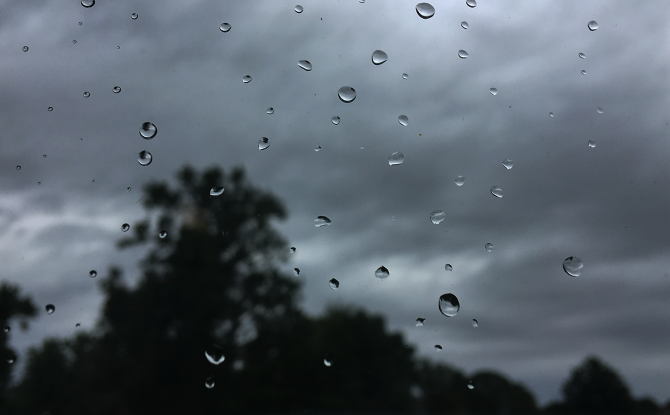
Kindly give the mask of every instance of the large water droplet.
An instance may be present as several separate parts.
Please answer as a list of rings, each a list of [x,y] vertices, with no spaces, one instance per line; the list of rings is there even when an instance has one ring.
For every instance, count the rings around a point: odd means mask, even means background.
[[[250,83],[252,81],[252,77],[249,75],[245,75],[243,78],[243,83]]]
[[[9,327],[11,326],[5,326],[3,329],[4,332],[7,333],[9,332],[11,328]]]
[[[122,232],[126,232],[130,229],[130,225],[128,223],[124,223],[121,228]]]
[[[387,268],[383,266],[380,266],[375,272],[375,277],[381,280],[385,279],[389,276],[389,272]]]
[[[439,301],[439,309],[442,314],[446,316],[451,317],[455,316],[458,312],[460,308],[459,302],[457,298],[454,294],[448,293],[440,296]]]
[[[136,13],[132,13],[131,15],[131,19],[136,20],[138,18],[138,14]]]
[[[417,318],[416,321],[416,327],[422,327],[424,326],[425,318]]]
[[[210,189],[210,196],[217,196],[221,195],[224,191],[224,187],[219,187],[215,186]]]
[[[403,126],[407,126],[408,124],[408,117],[405,115],[400,115],[398,118],[398,120],[399,124]]]
[[[334,278],[329,281],[329,287],[334,290],[336,290],[339,288],[339,284],[340,284],[338,280]]]
[[[30,49],[29,48],[28,46],[23,46],[22,50],[24,51],[22,52],[26,52]]]
[[[503,193],[501,188],[497,186],[493,186],[490,190],[491,194],[498,198],[502,198],[503,197]]]
[[[303,6],[299,5],[296,5],[294,9],[296,13],[302,13],[303,11]]]
[[[403,79],[408,79],[408,75],[407,73],[403,73],[402,76]]]
[[[131,191],[131,187],[127,187],[127,192],[130,192]]]
[[[510,169],[512,169],[513,165],[513,161],[509,159],[505,159],[502,163],[505,168],[509,170]]]
[[[434,349],[438,352],[442,351],[443,349],[441,345],[437,344],[434,347]]]
[[[82,0],[81,3],[82,6],[86,8],[89,8],[94,6],[95,4],[95,0]]]
[[[453,269],[452,265],[447,263],[446,265],[445,263],[445,270],[448,271],[452,271]]]
[[[375,50],[372,55],[371,60],[372,58],[372,63],[376,65],[380,65],[384,63],[388,60],[388,55],[383,51],[379,50]]]
[[[121,91],[121,87],[119,86],[114,86],[113,89],[113,93],[120,93]]]
[[[596,146],[596,142],[593,140],[589,140],[588,142],[588,146],[591,148],[595,148]]]
[[[402,153],[398,152],[394,152],[388,157],[388,161],[389,165],[399,165],[403,163],[404,161],[404,156]]]
[[[490,88],[490,93],[495,96],[495,94],[496,96],[498,92],[497,88]]]
[[[266,111],[266,114],[270,115],[274,114],[274,109],[273,107],[269,107]]]
[[[316,147],[315,145],[314,151],[316,152],[320,152],[322,148],[321,146],[317,145]]]
[[[205,356],[207,360],[211,363],[215,365],[219,365],[221,363],[225,360],[225,356],[224,356],[220,347],[216,346],[211,346],[213,347],[209,350],[205,350]]]
[[[472,322],[472,326],[475,328],[479,327],[478,326],[478,321],[477,319],[473,319]]]
[[[262,137],[258,142],[258,148],[259,150],[263,150],[267,149],[270,145],[270,143],[269,138],[265,137]]]
[[[314,221],[316,227],[321,227],[326,226],[332,223],[332,222],[328,217],[324,216],[318,216]]]
[[[167,231],[163,230],[162,229],[159,233],[159,238],[163,239],[167,237],[168,234]]]
[[[598,28],[598,23],[594,20],[593,20],[588,23],[588,29],[591,31],[596,31]]]
[[[53,111],[53,107],[49,107],[46,109],[50,112]]]
[[[45,308],[47,314],[53,314],[55,311],[55,306],[52,304],[47,304]]]
[[[300,272],[300,269],[298,268],[294,268],[294,274],[295,276],[299,276]]]
[[[469,25],[467,21],[462,21],[461,23],[461,27],[464,29],[468,29],[469,27]]]
[[[474,388],[474,386],[471,380],[467,385],[468,389],[473,390]]]
[[[487,243],[485,244],[485,248],[488,252],[492,252],[494,248],[492,243]]]
[[[340,117],[338,116],[334,116],[331,118],[331,122],[335,125],[339,125],[340,121]]]
[[[355,90],[351,87],[347,86],[342,86],[338,91],[338,96],[341,101],[347,103],[353,102],[356,98],[356,94]]]
[[[93,270],[92,269],[89,273],[90,278],[95,278],[97,275],[97,271]]]
[[[580,276],[583,270],[583,264],[581,260],[577,257],[572,256],[567,258],[563,262],[563,268],[566,273],[572,277],[576,277]]]
[[[84,98],[85,97],[86,98],[90,97],[90,92],[86,91],[83,93]]]
[[[149,122],[145,122],[141,124],[141,127],[139,131],[140,135],[145,139],[149,140],[156,136],[157,132],[157,128],[153,123]]]
[[[232,27],[229,23],[222,23],[219,28],[220,28],[220,31],[225,33],[226,32],[230,31]]]
[[[586,70],[581,70],[581,72],[579,72],[583,75],[586,75]]]
[[[455,184],[460,187],[461,186],[464,184],[465,180],[464,176],[458,175],[455,180]]]
[[[13,364],[15,361],[16,360],[12,357],[8,357],[10,358],[7,358],[7,363],[9,364]]]
[[[21,170],[21,166],[19,165],[17,165],[16,168],[16,170]]]
[[[290,253],[292,254],[296,252],[297,249],[295,247],[291,247],[290,249]]]
[[[466,5],[471,8],[473,8],[477,6],[476,0],[466,0]]]
[[[312,65],[309,61],[305,60],[301,60],[299,61],[298,62],[298,66],[306,71],[311,71],[312,69]]]
[[[604,113],[604,110],[600,107],[597,108],[597,113],[602,114]]]
[[[211,389],[215,386],[214,378],[215,377],[211,376],[206,379],[205,384],[206,388]]]
[[[550,112],[549,115],[550,117],[554,117],[554,116],[553,112]]]
[[[424,19],[428,19],[434,16],[435,10],[433,6],[431,4],[427,3],[420,3],[416,5],[416,11],[419,16]]]
[[[578,56],[579,58],[584,59],[586,58],[584,57],[586,57],[584,53],[579,53]]]
[[[151,164],[152,160],[152,156],[150,152],[144,150],[139,153],[138,158],[137,160],[139,164],[143,166],[147,166]]]
[[[440,223],[445,219],[446,215],[443,211],[439,210],[434,210],[430,215],[430,219],[432,223],[436,225]]]
[[[326,357],[323,362],[326,367],[331,367],[333,362],[331,357]]]
[[[459,50],[458,52],[458,56],[462,59],[466,59],[469,55],[465,50]]]

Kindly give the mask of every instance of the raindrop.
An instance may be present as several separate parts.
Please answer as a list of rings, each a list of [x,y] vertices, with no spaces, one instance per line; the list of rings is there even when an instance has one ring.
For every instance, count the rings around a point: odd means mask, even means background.
[[[563,268],[566,273],[572,277],[576,277],[580,276],[583,270],[583,264],[581,260],[577,257],[572,256],[567,258],[563,262]]]
[[[291,247],[290,249],[290,253],[292,253],[292,254],[296,252],[296,248],[295,247]]]
[[[469,55],[465,50],[459,50],[458,52],[458,56],[462,59],[466,59]]]
[[[389,276],[389,272],[387,268],[383,266],[380,266],[375,272],[375,277],[381,280],[385,279]]]
[[[273,107],[269,107],[266,111],[266,114],[270,115],[274,114],[274,109]]]
[[[323,362],[326,367],[331,367],[332,363],[332,358],[328,357],[326,357]]]
[[[80,323],[76,323],[75,327],[79,327],[82,325]]]
[[[497,88],[490,88],[490,90],[489,90],[491,94],[495,96],[495,94],[496,96],[498,92]]]
[[[460,187],[461,186],[464,184],[465,180],[464,176],[458,175],[455,180],[455,184]]]
[[[580,53],[578,54],[579,58],[584,59],[586,58],[584,57],[586,57],[584,53]]]
[[[10,326],[5,326],[3,329],[4,332],[7,333],[10,331]]]
[[[294,268],[294,274],[295,276],[299,276],[300,272],[300,269],[298,268]]]
[[[461,23],[461,27],[464,29],[468,29],[469,27],[469,25],[467,21],[462,21]]]
[[[384,63],[388,60],[388,55],[383,51],[379,50],[375,50],[373,53],[371,58],[374,65],[380,65]]]
[[[408,117],[405,115],[400,115],[398,118],[398,120],[399,124],[403,126],[407,126],[408,124]]]
[[[433,6],[431,4],[427,3],[420,3],[416,5],[416,11],[419,16],[424,19],[428,19],[434,16],[435,10]]]
[[[604,113],[604,110],[600,107],[597,108],[597,113],[602,114]]]
[[[262,137],[258,142],[258,149],[260,150],[264,150],[268,148],[269,148],[270,145],[269,138],[265,137]]]
[[[598,28],[598,23],[594,20],[593,20],[588,23],[588,29],[591,31],[596,31]]]
[[[328,225],[332,223],[332,222],[328,217],[324,216],[318,216],[314,221],[316,227],[323,227]]]
[[[424,326],[425,318],[417,318],[416,321],[416,327],[422,327]]]
[[[7,358],[7,363],[9,364],[13,364],[15,361],[15,359],[10,357],[11,358]]]
[[[473,385],[472,381],[470,381],[467,386],[468,388],[468,389],[472,390],[474,389],[474,385]]]
[[[217,196],[221,195],[224,191],[224,187],[219,187],[215,186],[210,189],[210,196]]]
[[[485,244],[485,248],[488,252],[492,252],[494,248],[493,249],[493,244],[491,243],[487,243]]]
[[[306,71],[310,71],[312,70],[312,66],[310,62],[306,60],[301,60],[299,61],[298,62],[298,66]]]
[[[589,140],[588,142],[588,146],[591,148],[595,148],[596,146],[596,144],[594,140]]]
[[[163,230],[159,232],[159,238],[163,239],[167,237],[168,233],[164,230]]]
[[[513,165],[513,161],[509,159],[505,159],[502,163],[505,168],[509,170],[510,169],[512,169]]]
[[[124,223],[121,228],[122,232],[126,232],[130,229],[130,225],[128,223]]]
[[[153,123],[149,122],[145,122],[141,124],[141,127],[139,131],[140,135],[145,139],[149,140],[156,136],[157,132],[157,128]]]
[[[586,70],[581,70],[581,74],[584,75],[586,75]]]
[[[17,165],[16,168],[16,170],[21,170],[21,166],[19,165]]]
[[[75,40],[73,40],[72,43],[75,44],[78,42]]]
[[[78,22],[78,26],[79,24],[81,27],[82,23],[83,22]]]
[[[316,147],[315,145],[315,152],[317,152],[321,151],[322,147],[317,145]]]
[[[471,8],[473,8],[477,6],[476,0],[466,0],[466,5]]]
[[[121,87],[119,86],[114,86],[112,90],[113,90],[113,93],[120,93],[121,91]]]
[[[52,304],[47,304],[45,308],[47,314],[53,314],[55,310],[55,306]]]
[[[554,116],[553,112],[550,112],[549,115],[550,117],[554,117]]]
[[[215,351],[210,352],[206,350],[205,352],[205,356],[207,360],[211,363],[215,365],[219,365],[221,363],[225,360],[225,356],[222,353]],[[219,349],[218,346],[217,349]]]
[[[131,191],[131,187],[127,187],[126,191],[127,189],[127,192],[129,192]]]
[[[86,8],[89,8],[95,5],[95,0],[82,0],[81,3],[82,6]]]
[[[478,321],[477,319],[473,319],[472,322],[472,326],[475,328],[479,327],[478,326]]]
[[[26,52],[30,49],[29,48],[28,46],[23,46],[22,50],[24,51],[22,52]]]
[[[225,33],[226,32],[230,31],[232,26],[228,23],[222,23],[219,28],[220,28],[220,31]]]
[[[131,15],[131,19],[136,20],[138,18],[138,14],[136,13],[132,13]]]
[[[48,107],[48,111],[53,111],[53,107]]]
[[[47,155],[45,154],[44,153],[43,158],[47,158]]]
[[[437,344],[434,347],[434,349],[438,352],[442,351],[443,349],[441,345]]]
[[[452,271],[453,269],[452,265],[450,264],[445,264],[445,270],[448,271]]]
[[[145,150],[144,150],[139,153],[139,155],[137,160],[141,166],[146,166],[150,165],[152,161],[152,157],[151,153]]]
[[[97,271],[93,270],[92,269],[89,273],[90,278],[95,278],[97,275]]]
[[[87,91],[85,92],[84,92],[83,96],[86,98],[90,97],[90,93]]]
[[[340,121],[340,117],[338,116],[334,116],[331,118],[331,122],[335,125],[339,125]]]
[[[334,290],[336,290],[339,288],[339,284],[340,284],[338,280],[334,278],[329,281],[329,287]]]
[[[448,317],[452,317],[456,315],[460,309],[460,305],[457,298],[454,294],[448,293],[440,296],[439,301],[439,309],[442,314]]]
[[[356,98],[356,94],[355,90],[351,87],[347,86],[342,86],[338,91],[338,96],[341,101],[347,103],[353,102]]]
[[[498,198],[502,198],[503,196],[502,190],[501,188],[497,186],[493,186],[490,190],[491,194]]]
[[[250,83],[252,79],[253,78],[249,75],[245,75],[243,78],[243,83]]]
[[[404,161],[404,156],[402,153],[398,152],[394,152],[388,157],[388,161],[389,165],[393,166],[394,165],[399,165],[403,163]]]
[[[402,76],[403,79],[408,79],[408,75],[407,73],[403,73]]]
[[[430,219],[432,223],[436,225],[440,223],[445,219],[446,215],[443,211],[439,210],[434,210],[430,215]]]
[[[215,377],[211,376],[206,379],[205,384],[206,388],[211,389],[215,386],[214,378]]]
[[[299,5],[296,5],[294,9],[296,13],[302,13],[303,11],[303,6]]]

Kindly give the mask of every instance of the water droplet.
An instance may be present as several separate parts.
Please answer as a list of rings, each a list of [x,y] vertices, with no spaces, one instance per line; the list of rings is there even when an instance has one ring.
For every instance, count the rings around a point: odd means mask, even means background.
[[[290,253],[292,254],[296,252],[296,248],[295,247],[291,247],[290,249]]]
[[[338,116],[334,116],[331,118],[331,122],[335,125],[339,125],[340,121],[340,117]]]
[[[438,352],[442,351],[443,349],[441,345],[437,344],[434,347],[434,349]]]
[[[95,0],[82,0],[81,3],[82,6],[86,8],[89,8],[94,6],[95,4]]]
[[[324,216],[318,216],[314,221],[316,227],[323,227],[328,225],[332,223],[332,222],[328,217]]]
[[[502,163],[505,168],[509,170],[510,169],[512,169],[513,165],[513,161],[509,159],[505,159]]]
[[[149,122],[145,122],[141,124],[141,127],[139,131],[140,135],[145,139],[149,140],[156,136],[157,132],[157,128],[153,123]]]
[[[95,278],[97,275],[97,271],[93,270],[92,269],[89,273],[90,278]]]
[[[492,195],[493,195],[498,198],[502,198],[503,196],[502,190],[501,188],[497,186],[493,186],[490,191]]]
[[[270,115],[274,114],[274,109],[273,107],[269,107],[266,111],[266,114]]]
[[[75,327],[79,327],[82,325],[80,323],[76,323]]]
[[[78,22],[78,25],[81,26],[82,24],[82,22]]]
[[[478,326],[478,321],[477,319],[473,319],[472,322],[472,326],[475,328],[479,327]]]
[[[591,148],[595,148],[596,146],[596,144],[594,140],[589,140],[588,142],[588,146]]]
[[[467,21],[462,21],[461,23],[461,27],[464,29],[468,29],[469,27],[469,25]]]
[[[577,257],[572,256],[567,258],[563,262],[563,268],[566,273],[572,277],[576,277],[580,276],[583,270],[583,264],[581,260]]]
[[[47,158],[47,155],[45,154],[44,153],[43,158]]]
[[[131,187],[127,187],[127,192],[130,192],[131,191]]]
[[[232,27],[229,23],[221,23],[220,27],[219,27],[221,32],[225,32],[223,33],[230,31]]]
[[[131,15],[131,19],[136,20],[138,18],[138,14],[136,13],[132,13]]]
[[[269,138],[265,137],[262,137],[258,142],[258,149],[260,150],[264,150],[268,148],[269,148],[270,145]]]
[[[584,75],[586,75],[586,70],[581,70],[581,74]]]
[[[15,361],[15,359],[10,357],[11,358],[7,358],[7,363],[9,364],[13,364]]]
[[[205,384],[206,388],[211,389],[215,386],[214,378],[215,377],[211,376],[206,379]]]
[[[210,189],[210,196],[217,196],[221,195],[224,191],[224,187],[219,187],[215,186]]]
[[[419,16],[424,19],[428,19],[434,16],[435,10],[433,6],[431,4],[427,3],[420,3],[416,5],[416,11]]]
[[[331,367],[332,363],[332,359],[328,357],[326,357],[323,362],[326,367]]]
[[[459,50],[458,52],[458,56],[462,59],[464,59],[468,58],[469,54],[464,50]]]
[[[588,23],[588,29],[591,31],[596,31],[598,28],[598,23],[594,20],[593,20]]]
[[[75,40],[73,40],[72,43],[75,44],[78,42]]]
[[[55,306],[51,304],[47,304],[45,308],[47,314],[53,314],[55,310]]]
[[[205,352],[205,356],[207,360],[211,363],[215,365],[219,365],[220,363],[224,362],[225,358],[225,356],[221,352],[220,347],[216,346],[217,347],[213,347],[213,350],[206,350]]]
[[[334,290],[337,290],[339,287],[339,281],[336,279],[334,278],[329,281],[329,287]]]
[[[448,271],[452,271],[453,269],[452,265],[450,264],[445,264],[445,270]]]
[[[424,326],[425,318],[417,318],[416,321],[416,327],[422,327]]]
[[[347,103],[353,102],[356,98],[356,94],[355,90],[351,87],[347,86],[342,86],[338,91],[338,96],[341,101]]]
[[[374,65],[380,65],[384,63],[388,60],[388,55],[383,51],[379,50],[375,50],[373,53],[371,58]]]
[[[120,46],[117,46],[117,49],[120,49]]]
[[[408,124],[408,117],[405,115],[400,115],[398,118],[398,120],[399,124],[403,126],[407,126]]]
[[[474,388],[474,386],[472,382],[470,381],[467,386],[469,388],[467,389],[473,390]]]
[[[446,215],[443,211],[439,210],[434,210],[430,215],[430,219],[432,223],[436,225],[440,223],[445,219]]]
[[[87,90],[85,93],[84,91],[83,97],[87,98],[90,97],[90,94]]]
[[[121,91],[121,87],[119,86],[114,86],[113,89],[113,93],[120,93]]]
[[[394,152],[388,157],[388,161],[389,165],[393,166],[394,165],[399,165],[403,163],[404,161],[404,156],[402,153],[398,152]]]
[[[143,166],[147,166],[151,164],[152,160],[152,156],[150,152],[144,150],[140,152],[137,160],[139,164]]]
[[[16,168],[16,170],[21,170],[21,166],[19,165],[17,165]]]
[[[403,73],[402,76],[403,79],[408,79],[408,75],[407,73]]]
[[[489,90],[491,94],[495,96],[495,94],[496,96],[498,92],[497,88],[490,88],[490,90]]]
[[[381,280],[385,279],[389,276],[389,272],[387,268],[383,266],[380,266],[375,272],[375,277]]]
[[[488,252],[492,252],[494,248],[493,249],[493,244],[491,243],[487,243],[485,244],[485,248]]]
[[[26,52],[30,49],[29,48],[28,46],[23,46],[22,50],[24,51],[22,52]]]
[[[53,107],[48,107],[48,111],[53,111]]]
[[[442,314],[446,316],[451,317],[455,316],[458,312],[460,308],[459,302],[457,298],[454,294],[448,293],[440,296],[439,301],[439,309]]]
[[[121,228],[122,232],[126,232],[130,229],[130,225],[128,223],[124,223]]]
[[[473,8],[477,6],[476,0],[466,0],[466,5],[471,8]]]
[[[306,71],[311,71],[312,69],[312,65],[309,61],[305,60],[301,60],[299,61],[298,62],[298,66]]]
[[[597,113],[602,114],[604,113],[604,110],[600,107],[597,108]]]
[[[167,237],[168,233],[164,230],[163,230],[159,232],[159,238],[163,239]]]
[[[299,276],[300,272],[300,269],[298,268],[294,268],[294,274],[295,276]]]
[[[579,53],[578,56],[579,58],[584,59],[586,58],[584,57],[586,57],[584,53]]]
[[[320,150],[322,149],[321,146],[317,145],[317,147],[316,145],[314,149],[315,151],[316,152],[322,151]]]
[[[554,117],[554,116],[553,112],[550,112],[549,115],[550,117]]]
[[[4,332],[7,333],[9,332],[11,328],[9,327],[11,326],[5,326],[3,329]]]
[[[460,187],[461,186],[464,184],[465,180],[464,176],[458,175],[455,180],[455,184]]]
[[[245,75],[243,78],[243,83],[250,83],[252,79],[253,78],[249,75]]]
[[[299,5],[296,5],[294,9],[296,13],[302,13],[303,11],[303,6]]]

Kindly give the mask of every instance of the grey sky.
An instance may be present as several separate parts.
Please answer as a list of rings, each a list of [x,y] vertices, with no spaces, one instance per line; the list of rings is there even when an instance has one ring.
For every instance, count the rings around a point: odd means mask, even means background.
[[[327,304],[350,303],[384,315],[392,329],[403,331],[421,353],[470,371],[492,367],[529,386],[543,404],[558,396],[561,381],[587,354],[598,354],[621,371],[637,395],[649,394],[666,402],[670,362],[667,301],[670,294],[668,223],[668,96],[667,5],[662,2],[480,1],[472,10],[463,1],[434,3],[435,17],[421,20],[410,2],[303,1],[304,13],[293,12],[294,3],[271,1],[248,3],[204,1],[135,2],[98,0],[93,8],[50,0],[34,4],[1,1],[0,72],[0,126],[0,259],[5,280],[17,282],[41,305],[56,304],[56,314],[40,317],[28,333],[12,332],[15,347],[36,344],[44,335],[71,335],[76,322],[91,328],[101,299],[90,269],[103,273],[112,264],[123,266],[132,281],[141,252],[115,250],[121,224],[144,218],[139,202],[143,182],[170,177],[186,162],[198,167],[244,165],[254,183],[274,192],[286,203],[290,218],[278,227],[297,251],[284,268],[300,267],[305,309],[316,314]],[[462,309],[454,319],[439,315],[437,298],[448,291],[458,295]],[[562,260],[574,254],[585,262],[584,274],[574,279],[562,272]],[[144,120],[155,123],[159,132],[153,140],[142,140],[137,131]],[[346,105],[337,98],[337,89],[346,85],[357,89],[357,100]],[[150,150],[155,160],[144,168],[135,161],[140,150]],[[379,67],[371,64],[371,53],[383,49],[390,59]],[[386,158],[397,150],[406,156],[403,165],[389,166]],[[433,226],[428,215],[439,208],[447,214],[444,222]],[[319,215],[329,216],[333,225],[315,229],[313,221]],[[374,271],[384,264],[391,276],[380,283]],[[257,141],[269,136],[270,148],[259,152]],[[505,196],[497,200],[488,190],[500,185]],[[296,62],[309,59],[314,70],[302,71]],[[333,276],[342,283],[336,292],[327,287]],[[424,328],[413,327],[416,317],[427,318]],[[233,25],[229,33],[218,31],[222,21]],[[508,157],[515,162],[510,171],[500,164]],[[397,123],[400,114],[409,116],[408,127]],[[597,32],[586,28],[590,19],[599,23]],[[453,183],[457,175],[466,176],[462,188]],[[460,48],[470,53],[466,60],[456,56]],[[329,121],[334,114],[342,118],[338,126]],[[490,254],[483,247],[488,241],[495,246]]]

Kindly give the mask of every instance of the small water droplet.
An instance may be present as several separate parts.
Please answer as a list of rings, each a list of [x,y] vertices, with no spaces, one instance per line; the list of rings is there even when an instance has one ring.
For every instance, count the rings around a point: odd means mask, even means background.
[[[596,146],[596,144],[594,140],[589,140],[588,142],[588,146],[591,148],[595,148]]]
[[[127,189],[127,192],[129,192],[131,191],[131,187],[127,187],[126,191]]]
[[[221,348],[217,346],[215,348],[213,345],[212,350],[205,350],[205,356],[207,360],[211,363],[215,365],[219,365],[220,363],[224,362],[225,358],[225,356],[221,352]]]
[[[419,16],[424,19],[428,19],[434,16],[435,10],[433,6],[431,4],[427,3],[420,3],[416,5],[416,11]]]
[[[95,0],[82,0],[81,3],[82,6],[86,8],[89,8],[94,6],[95,4]]]
[[[138,158],[137,160],[139,164],[143,166],[147,166],[151,164],[152,160],[152,156],[150,152],[144,150],[139,153]]]
[[[403,163],[404,161],[404,156],[402,153],[398,152],[394,152],[388,157],[388,161],[389,165],[393,166],[394,165],[399,165]]]
[[[305,60],[301,60],[299,61],[298,62],[298,66],[306,71],[311,71],[312,69],[312,65],[309,61]]]
[[[424,326],[425,318],[418,318],[417,317],[415,326],[418,327],[422,327]]]
[[[405,115],[400,115],[398,118],[398,120],[399,124],[403,126],[407,126],[408,124],[408,117]]]
[[[375,50],[372,55],[371,58],[373,64],[376,65],[380,65],[384,63],[388,60],[388,55],[383,51],[379,50]]]
[[[472,322],[472,326],[475,328],[479,327],[478,326],[478,321],[477,319],[473,319]]]
[[[83,93],[83,97],[87,98],[90,97],[90,93],[87,91]]]
[[[37,184],[40,185],[41,185],[41,182],[38,181]]]
[[[440,296],[438,306],[441,313],[446,316],[451,317],[455,316],[458,312],[460,308],[460,304],[457,298],[454,294],[448,293]]]
[[[117,49],[120,49],[120,46],[117,46]]]
[[[82,24],[82,22],[78,22],[78,25],[81,26]]]
[[[385,279],[389,276],[389,272],[387,268],[383,266],[380,266],[375,272],[375,277],[381,280]]]
[[[119,86],[114,86],[112,90],[113,90],[113,93],[120,93],[121,91],[121,87]]]
[[[258,144],[258,149],[260,150],[264,150],[268,148],[269,148],[270,144],[269,138],[265,137],[263,137],[259,139]]]
[[[75,44],[78,42],[75,40],[73,40],[72,43]]]
[[[53,111],[53,107],[48,107],[48,111],[51,111],[49,112]]]
[[[461,23],[461,27],[464,29],[468,29],[469,27],[469,25],[467,21],[462,21]]]
[[[355,90],[351,87],[347,86],[342,86],[338,91],[338,96],[341,101],[347,103],[353,102],[356,98],[356,94]]]
[[[215,385],[214,378],[215,377],[211,376],[207,378],[205,382],[205,385],[207,389],[212,389]]]
[[[131,15],[131,19],[136,20],[138,18],[138,14],[136,13],[132,13]]]
[[[253,78],[249,75],[245,75],[243,78],[243,83],[250,83],[252,79]]]
[[[576,277],[580,276],[583,270],[583,265],[582,261],[578,257],[570,256],[563,261],[563,268],[566,273],[572,277]]]
[[[493,186],[490,190],[491,194],[498,198],[502,198],[503,197],[503,193],[501,188],[497,186]]]
[[[332,358],[328,357],[326,357],[323,362],[326,367],[331,367],[332,365]]]
[[[329,281],[329,287],[334,290],[336,290],[339,288],[339,284],[340,284],[338,280],[334,278]]]
[[[274,114],[274,109],[273,107],[269,107],[266,111],[266,114],[270,115]]]
[[[492,252],[494,248],[493,249],[493,244],[491,243],[486,243],[485,246],[486,251],[491,252]]]
[[[578,56],[579,58],[584,59],[585,59],[586,55],[583,53],[579,53]]]
[[[448,271],[452,271],[453,269],[452,265],[447,263],[446,265],[445,263],[445,270]]]
[[[469,54],[464,50],[459,50],[458,53],[459,58],[464,59],[468,58]]]
[[[130,229],[130,225],[127,223],[123,223],[125,224],[122,224],[121,228],[122,232],[126,232]]]
[[[296,248],[295,247],[291,247],[290,249],[290,253],[292,254],[296,252]]]
[[[512,169],[513,165],[513,161],[509,159],[505,159],[502,163],[505,168],[509,170],[510,169]]]
[[[591,31],[596,31],[598,28],[598,23],[594,20],[593,20],[588,23],[588,29]]]
[[[47,304],[45,308],[47,314],[53,314],[55,310],[55,306],[52,304]]]
[[[220,187],[216,186],[210,189],[210,196],[217,196],[221,195],[224,191],[224,187]]]
[[[79,327],[82,325],[80,323],[76,323],[75,327]]]
[[[550,117],[554,117],[554,116],[553,112],[550,112],[549,115]]]
[[[469,388],[467,389],[473,390],[474,388],[474,386],[472,382],[470,381],[467,386]]]
[[[294,9],[296,13],[302,13],[303,11],[303,6],[299,5],[296,5]]]
[[[581,70],[581,74],[584,75],[586,75],[586,70]]]
[[[460,187],[461,186],[464,184],[465,180],[464,176],[458,175],[455,180],[455,184]]]
[[[16,170],[21,170],[21,166],[19,165],[17,165],[16,168]]]
[[[221,32],[225,32],[223,33],[230,31],[232,27],[229,23],[221,23],[220,27],[219,27]]]
[[[430,219],[432,223],[436,225],[440,223],[445,219],[446,215],[443,211],[439,210],[434,210],[430,215]]]
[[[331,118],[331,122],[335,125],[339,125],[340,121],[340,117],[338,116],[334,116]]]
[[[95,278],[97,275],[97,271],[93,270],[92,269],[89,273],[89,277],[91,278]]]
[[[600,107],[597,108],[597,113],[602,114],[604,113],[604,110]]]
[[[442,351],[443,349],[441,345],[437,344],[434,347],[434,349],[438,352]]]
[[[321,149],[321,146],[317,145],[316,147],[315,145],[314,151],[317,152],[321,151],[322,147]]]
[[[15,361],[15,359],[10,357],[11,358],[7,358],[7,363],[9,364],[13,364]]]
[[[141,124],[141,127],[139,131],[140,135],[145,139],[149,140],[155,137],[157,133],[157,128],[153,123],[149,122],[145,122]]]
[[[466,5],[471,8],[475,8],[477,4],[476,1],[477,0],[466,0]]]
[[[328,225],[332,223],[332,222],[328,217],[324,216],[318,216],[314,221],[316,227],[323,227]]]
[[[3,329],[4,332],[7,333],[11,330],[10,326],[5,326]]]
[[[168,233],[164,230],[163,230],[159,232],[159,238],[163,239],[167,237]]]
[[[24,51],[22,52],[26,52],[30,49],[29,48],[28,46],[23,46],[22,50]]]
[[[402,76],[403,79],[408,79],[408,77],[409,77],[407,73],[403,73]]]
[[[299,276],[300,272],[300,269],[298,268],[294,268],[294,274],[295,276]]]

